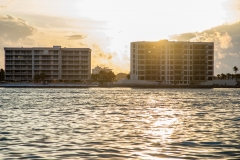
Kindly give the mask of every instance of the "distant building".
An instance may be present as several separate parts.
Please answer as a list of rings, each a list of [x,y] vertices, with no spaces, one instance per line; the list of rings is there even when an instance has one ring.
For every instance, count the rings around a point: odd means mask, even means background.
[[[107,67],[102,68],[102,67],[97,66],[93,69],[92,70],[92,74],[99,74],[100,71],[104,71],[108,73],[109,72],[113,70],[111,69],[110,69]]]
[[[5,78],[6,81],[29,81],[33,80],[35,74],[45,73],[47,75],[45,80],[49,81],[60,80],[72,82],[76,82],[84,80],[90,80],[91,74],[91,49],[87,48],[61,48],[61,46],[53,46],[53,48],[49,47],[17,48],[12,48],[6,47],[4,48],[5,52],[5,69],[6,73]]]
[[[214,42],[177,42],[165,40],[160,41],[152,42],[132,42],[131,45],[130,70],[130,79],[135,80],[140,80],[155,81],[164,84],[183,84],[187,85],[192,84],[198,84],[205,81],[213,80],[214,70]]]

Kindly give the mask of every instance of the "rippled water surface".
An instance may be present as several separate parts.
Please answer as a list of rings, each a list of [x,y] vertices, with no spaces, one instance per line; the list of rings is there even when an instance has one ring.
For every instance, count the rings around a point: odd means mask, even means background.
[[[0,88],[0,159],[16,159],[20,158],[33,159],[146,159],[240,159],[240,89],[142,89],[120,88],[61,89],[13,88]]]

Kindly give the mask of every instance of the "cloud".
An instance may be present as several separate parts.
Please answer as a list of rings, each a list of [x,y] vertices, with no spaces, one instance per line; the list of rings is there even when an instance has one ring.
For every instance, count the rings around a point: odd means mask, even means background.
[[[194,33],[182,33],[184,34],[171,35],[169,38],[173,40],[184,41],[188,41],[196,36],[196,34]]]
[[[114,55],[115,54],[113,54],[109,52],[110,53],[105,53],[97,44],[93,44],[92,46],[92,50],[94,59],[97,59],[98,61],[105,60],[111,60]]]
[[[114,73],[125,72],[127,73],[129,69],[129,65],[128,65],[130,61],[125,61],[122,59],[126,59],[125,54],[122,54],[114,52],[104,52],[97,44],[93,44],[91,47],[92,51],[92,67],[99,66],[104,67],[108,67],[112,69]]]
[[[224,2],[223,7],[231,11],[232,10],[240,10],[240,1],[238,0],[229,0]]]
[[[31,36],[38,30],[36,28],[28,24],[27,21],[23,20],[23,19],[7,15],[8,16],[0,16],[0,60],[0,68],[2,68],[4,64],[4,53],[3,49],[4,47],[13,46],[21,46],[25,45],[29,46],[34,44],[34,40],[28,37]]]
[[[86,38],[86,36],[80,35],[73,35],[69,36],[65,36],[68,37],[68,40],[77,40]]]
[[[14,17],[8,15],[6,16],[0,16],[0,34],[2,39],[16,41],[22,38],[25,38],[29,36],[34,34],[37,30],[36,28],[30,25],[24,20],[23,19]]]
[[[5,4],[3,1],[2,4],[1,6],[0,4],[0,9],[4,9],[8,8],[10,4],[14,1],[16,0],[5,0]]]
[[[232,70],[232,66],[236,65],[240,67],[240,34],[239,30],[240,26],[240,22],[236,22],[238,23],[220,25],[207,30],[202,31],[204,32],[187,33],[179,34],[170,36],[169,39],[172,40],[184,41],[201,42],[214,42],[214,46],[215,68],[215,74],[231,72]]]

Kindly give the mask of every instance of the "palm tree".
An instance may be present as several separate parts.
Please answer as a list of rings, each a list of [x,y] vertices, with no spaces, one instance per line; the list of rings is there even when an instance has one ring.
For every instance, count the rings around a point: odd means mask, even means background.
[[[234,65],[233,70],[235,73],[235,78],[237,82],[237,78],[236,75],[238,71],[239,70],[237,66],[235,66]]]
[[[223,72],[221,75],[221,79],[225,79],[226,77],[226,76]]]
[[[217,74],[217,78],[220,79],[221,77],[221,75],[219,74]]]
[[[232,74],[228,73],[226,74],[228,79],[229,79],[231,75]]]

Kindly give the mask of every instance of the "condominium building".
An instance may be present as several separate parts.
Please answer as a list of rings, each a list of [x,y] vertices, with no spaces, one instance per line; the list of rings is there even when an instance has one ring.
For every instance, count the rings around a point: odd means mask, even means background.
[[[61,46],[54,46],[52,47],[40,47],[26,48],[20,47],[22,48],[12,48],[6,47],[4,48],[5,52],[5,72],[6,70],[5,79],[7,81],[30,81],[34,79],[34,75],[44,73],[47,75],[45,80],[49,81],[55,81],[59,80],[72,82],[76,82],[84,80],[90,80],[91,70],[91,49],[87,48],[61,48]]]
[[[192,84],[198,84],[205,81],[212,80],[214,73],[214,42],[177,42],[165,40],[153,42],[144,42],[146,41],[138,42],[131,42],[130,71],[130,79],[135,80],[141,80],[156,81],[163,84],[183,84],[187,85]]]

